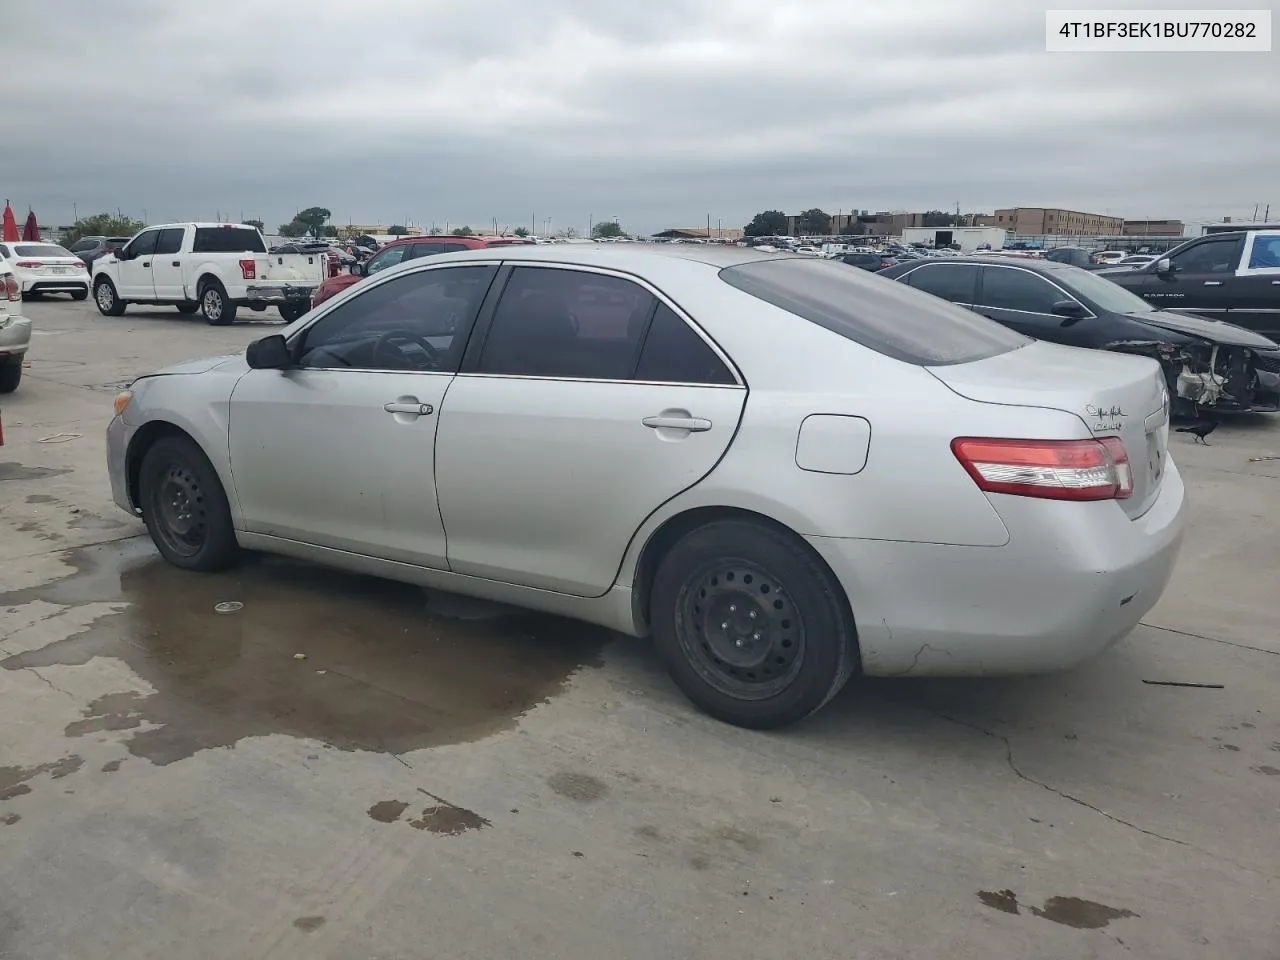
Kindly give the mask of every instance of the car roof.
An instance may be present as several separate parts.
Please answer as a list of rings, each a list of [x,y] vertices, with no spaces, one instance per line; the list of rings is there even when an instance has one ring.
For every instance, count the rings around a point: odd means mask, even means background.
[[[1036,258],[1021,258],[994,256],[958,256],[917,261],[895,265],[882,272],[887,274],[892,273],[896,275],[900,272],[906,273],[908,268],[916,268],[934,264],[954,265],[963,264],[1015,267],[1029,270],[1033,272],[1049,274],[1075,271],[1081,269],[1070,264],[1063,263]]]
[[[449,234],[443,235],[402,236],[382,244],[382,248],[398,246],[414,242],[439,242],[444,241],[466,243],[478,243],[483,246],[496,245],[509,245],[514,246],[533,245],[532,241],[520,237],[508,236],[480,235],[469,235],[461,236]]]

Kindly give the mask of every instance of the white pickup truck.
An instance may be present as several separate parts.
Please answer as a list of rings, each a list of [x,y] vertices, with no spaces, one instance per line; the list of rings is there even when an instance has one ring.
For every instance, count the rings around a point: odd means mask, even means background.
[[[93,262],[92,291],[100,313],[110,316],[121,316],[129,304],[162,304],[176,306],[180,313],[190,314],[200,310],[210,325],[232,324],[241,305],[260,311],[274,305],[288,323],[308,312],[312,291],[328,276],[326,253],[270,254],[260,231],[252,225],[221,223],[183,223],[151,226],[138,233],[124,247]]]

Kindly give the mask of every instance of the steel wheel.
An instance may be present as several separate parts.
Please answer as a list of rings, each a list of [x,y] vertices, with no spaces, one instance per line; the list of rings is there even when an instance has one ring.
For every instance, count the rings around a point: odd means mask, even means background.
[[[691,665],[706,682],[726,695],[739,700],[759,700],[774,696],[793,682],[804,656],[805,636],[803,622],[779,584],[778,579],[756,564],[740,560],[707,564],[693,576],[678,600],[678,614],[693,630],[680,636],[681,646]]]
[[[157,518],[156,531],[175,554],[186,557],[195,557],[208,539],[208,513],[203,489],[199,479],[189,465],[179,462],[171,462],[154,488],[152,508]]]

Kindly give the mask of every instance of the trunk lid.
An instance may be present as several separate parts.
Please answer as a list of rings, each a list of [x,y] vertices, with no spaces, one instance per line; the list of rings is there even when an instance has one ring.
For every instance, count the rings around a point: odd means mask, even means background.
[[[1133,477],[1133,496],[1117,502],[1130,518],[1142,516],[1158,496],[1166,465],[1169,428],[1168,398],[1163,373],[1156,361],[1142,357],[1068,347],[1036,341],[1020,349],[971,363],[927,368],[956,394],[981,403],[1047,408],[1075,414],[1094,437],[1118,436],[1124,445]]]

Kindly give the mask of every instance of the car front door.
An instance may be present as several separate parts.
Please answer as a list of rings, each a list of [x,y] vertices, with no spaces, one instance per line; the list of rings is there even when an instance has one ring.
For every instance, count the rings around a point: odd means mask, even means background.
[[[651,512],[704,477],[720,459],[735,434],[747,391],[725,358],[678,311],[637,280],[587,268],[541,265],[506,267],[501,298],[476,329],[462,369],[445,398],[437,442],[437,483],[451,569],[458,573],[581,596],[601,596],[611,588],[629,540]]]
[[[1092,346],[1090,337],[1092,313],[1080,304],[1081,316],[1067,317],[1054,312],[1055,304],[1066,301],[1080,302],[1048,279],[1028,269],[1012,266],[987,265],[981,268],[980,285],[974,309],[983,315],[1028,336],[1047,341],[1076,346]]]
[[[1238,293],[1233,309],[1227,315],[1228,320],[1256,331],[1274,340],[1280,339],[1280,231],[1257,232],[1251,236],[1243,260],[1244,267],[1236,281]]]
[[[434,469],[436,432],[442,400],[456,370],[474,319],[497,270],[496,265],[460,265],[415,271],[371,282],[354,296],[325,311],[290,339],[295,365],[287,370],[251,370],[237,383],[231,399],[229,445],[234,487],[246,531],[427,567],[447,568],[445,534],[437,501]]]
[[[117,259],[120,260],[119,268],[119,297],[123,300],[151,300],[154,296],[154,286],[152,273],[154,252],[161,230],[147,230],[137,236],[119,252]]]
[[[1175,309],[1200,313],[1215,319],[1223,319],[1232,300],[1238,293],[1236,271],[1240,261],[1242,241],[1239,237],[1208,237],[1170,257],[1172,271],[1162,274],[1149,267],[1140,286],[1134,286],[1127,280],[1124,284],[1159,309]]]
[[[186,298],[181,261],[179,257],[186,231],[182,226],[160,230],[152,264],[153,284],[157,300],[182,300]]]

